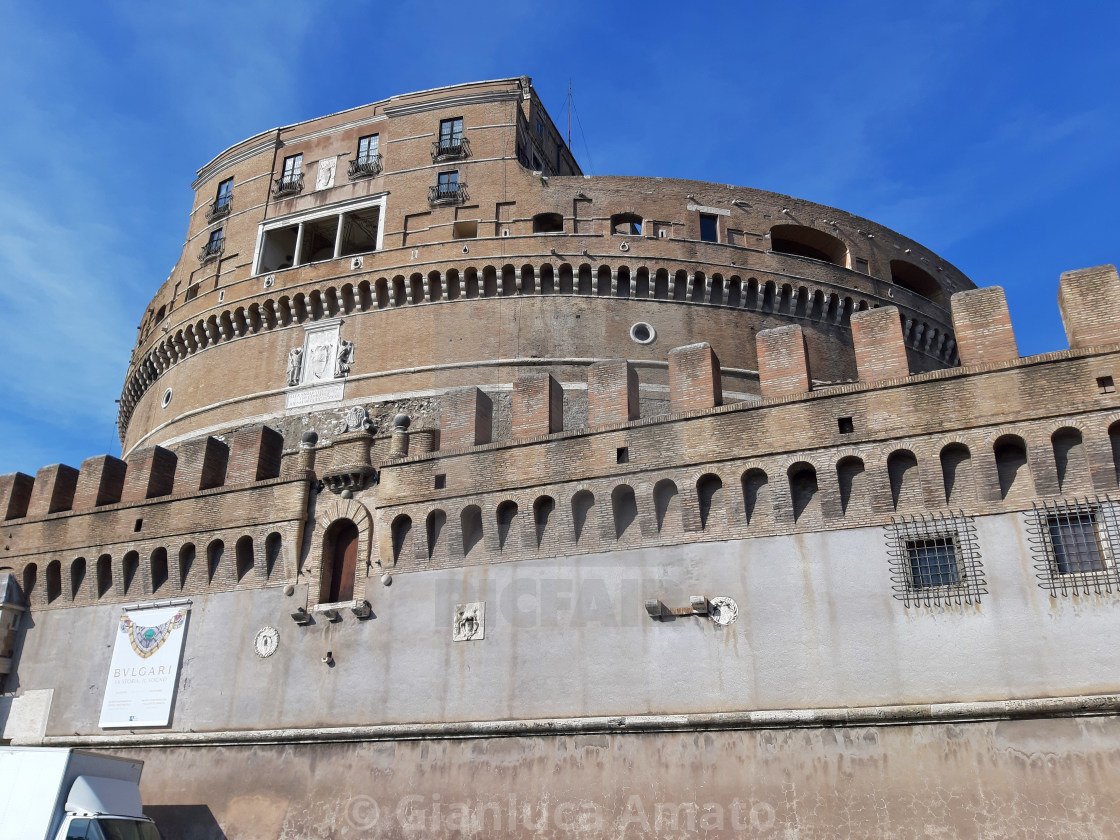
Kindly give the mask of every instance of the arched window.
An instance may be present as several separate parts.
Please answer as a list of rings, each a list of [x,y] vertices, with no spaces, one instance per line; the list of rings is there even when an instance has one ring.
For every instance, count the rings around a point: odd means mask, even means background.
[[[255,565],[254,547],[252,538],[248,534],[240,537],[235,545],[236,581],[241,582],[253,569]]]
[[[426,520],[426,531],[428,558],[430,559],[435,556],[440,547],[440,541],[446,522],[446,514],[442,509],[437,509],[430,512]]]
[[[538,549],[544,544],[545,538],[548,533],[549,522],[555,509],[555,500],[550,496],[542,496],[535,500],[533,507],[536,540]]]
[[[1063,492],[1067,492],[1069,484],[1076,485],[1079,479],[1085,481],[1088,477],[1088,465],[1084,449],[1082,433],[1077,428],[1066,427],[1055,432],[1052,437],[1052,443],[1059,487]]]
[[[843,241],[822,231],[800,225],[783,224],[773,226],[770,231],[771,243],[771,251],[775,252],[800,256],[823,261],[842,267],[849,267],[849,254],[847,246]]]
[[[762,469],[753,468],[745,471],[741,479],[744,503],[746,523],[749,525],[767,518],[771,507],[767,474]]]
[[[945,493],[946,504],[959,505],[972,501],[974,494],[974,486],[970,451],[964,444],[954,443],[946,446],[941,450],[940,457]]]
[[[412,522],[411,517],[406,514],[401,514],[394,519],[391,528],[391,532],[394,562],[400,561],[402,556],[410,556],[412,551],[405,551],[411,548],[411,536]]]
[[[73,602],[77,600],[81,594],[85,579],[87,568],[87,564],[84,557],[78,557],[72,563],[70,569],[70,601]]]
[[[187,543],[180,548],[179,555],[179,567],[180,589],[184,588],[190,579],[196,556],[196,546],[192,543]]]
[[[129,551],[124,557],[122,561],[122,575],[123,595],[135,594],[134,586],[139,568],[140,561],[138,552],[134,551]]]
[[[518,507],[515,502],[507,500],[498,505],[496,514],[497,518],[499,550],[504,550],[510,538],[510,535],[513,531],[518,511]]]
[[[222,558],[224,554],[224,544],[222,540],[213,540],[207,548],[207,583],[212,584],[216,578]]]
[[[483,526],[481,510],[477,505],[471,505],[463,509],[460,517],[464,556],[469,556],[474,548],[481,543],[483,536]]]
[[[719,476],[712,474],[706,474],[699,479],[696,487],[701,525],[703,529],[707,530],[714,514],[716,519],[715,523],[717,527],[722,524],[723,498],[723,482]]]
[[[1120,420],[1110,425],[1108,430],[1114,467],[1115,476],[1118,482],[1120,482]]]
[[[642,236],[642,217],[633,213],[613,214],[610,219],[610,225],[612,234],[616,235],[637,236]]]
[[[37,597],[36,589],[38,581],[38,569],[36,563],[29,563],[24,568],[22,578],[22,585],[24,598],[29,606],[36,602],[32,599]]]
[[[168,558],[166,549],[162,547],[157,547],[152,553],[150,557],[150,568],[152,591],[153,595],[157,593],[167,584],[169,574],[168,565]]]
[[[47,567],[46,578],[47,585],[46,589],[47,595],[47,603],[51,603],[60,597],[62,592],[61,569],[60,561],[56,560],[50,562]]]
[[[680,529],[680,509],[679,494],[677,486],[672,480],[664,479],[656,484],[653,491],[657,529],[659,533],[666,531],[671,533]]]
[[[632,487],[626,484],[617,486],[612,492],[612,509],[614,520],[616,539],[621,540],[630,533],[637,519],[637,511],[636,498]]]
[[[993,446],[1001,494],[1002,499],[1029,497],[1033,492],[1032,482],[1027,461],[1027,449],[1023,439],[1015,435],[1004,435],[997,440]]]
[[[323,570],[320,589],[320,602],[336,603],[354,600],[354,590],[357,571],[359,532],[357,525],[351,519],[338,519],[330,525],[324,535],[323,552]],[[397,527],[400,517],[394,523],[394,549],[396,550]]]
[[[890,263],[891,279],[894,284],[910,291],[936,303],[944,305],[944,294],[936,279],[923,269],[912,263],[902,260],[892,260]]]
[[[846,515],[867,511],[869,504],[865,466],[864,462],[856,456],[846,456],[837,462],[837,475],[840,494],[842,514]]]
[[[896,510],[901,508],[920,504],[921,498],[918,474],[918,466],[916,456],[908,450],[897,450],[888,456],[887,465],[893,504]]]
[[[272,532],[267,536],[265,544],[266,560],[266,580],[271,580],[277,565],[281,561],[282,557],[283,542],[281,534],[277,532]]]
[[[558,213],[543,213],[533,216],[533,233],[560,233],[564,231],[564,223],[563,216]]]
[[[104,554],[98,558],[96,568],[96,576],[97,596],[99,599],[107,594],[111,593],[113,587],[112,562],[110,555]]]
[[[587,532],[590,516],[594,506],[594,496],[590,491],[582,490],[574,495],[572,499],[573,533],[574,541],[578,546]]]
[[[816,472],[813,466],[804,462],[799,462],[791,466],[787,473],[791,497],[794,521],[800,521],[805,514],[819,513],[819,490]]]

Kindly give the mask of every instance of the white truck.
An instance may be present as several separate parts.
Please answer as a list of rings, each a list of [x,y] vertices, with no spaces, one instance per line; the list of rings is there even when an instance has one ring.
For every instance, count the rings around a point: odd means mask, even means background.
[[[161,840],[154,822],[143,815],[139,785],[143,762],[66,748],[0,747],[0,840]]]

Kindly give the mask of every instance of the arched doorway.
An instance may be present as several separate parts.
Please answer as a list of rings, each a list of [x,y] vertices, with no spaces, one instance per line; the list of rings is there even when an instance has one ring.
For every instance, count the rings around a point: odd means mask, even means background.
[[[353,600],[356,575],[359,533],[357,525],[351,519],[340,519],[331,525],[325,536],[323,577],[320,598],[320,602],[335,603]]]

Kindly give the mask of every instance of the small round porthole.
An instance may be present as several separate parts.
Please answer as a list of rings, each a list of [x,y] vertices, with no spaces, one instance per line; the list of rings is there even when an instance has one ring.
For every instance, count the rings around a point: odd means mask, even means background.
[[[642,344],[650,344],[656,339],[656,333],[653,327],[649,323],[643,322],[638,322],[633,324],[630,330],[630,338],[637,343]]]
[[[162,397],[161,402],[161,407],[166,408],[171,401],[173,394],[172,388],[167,388]]]

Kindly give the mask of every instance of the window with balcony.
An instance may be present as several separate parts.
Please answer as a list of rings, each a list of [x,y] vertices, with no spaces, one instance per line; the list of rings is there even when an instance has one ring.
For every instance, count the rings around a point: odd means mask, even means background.
[[[233,178],[229,178],[222,181],[218,186],[217,192],[215,200],[208,210],[207,215],[208,222],[212,222],[229,214],[232,208],[232,190]]]
[[[461,117],[441,120],[439,131],[439,139],[433,142],[432,155],[433,162],[443,159],[466,158],[470,153],[470,148],[467,139],[463,134],[463,121]]]
[[[451,170],[438,173],[437,184],[429,189],[429,204],[449,203],[460,202],[466,200],[466,184],[459,181],[459,174],[457,170]]]
[[[302,154],[285,157],[281,176],[274,185],[274,193],[277,197],[299,193],[303,187]]]
[[[371,177],[380,174],[382,170],[381,157],[378,151],[379,147],[379,135],[375,134],[359,138],[357,157],[349,163],[349,178]]]
[[[224,235],[223,228],[217,228],[210,233],[207,243],[203,247],[199,255],[199,260],[201,264],[220,256],[224,250]]]

